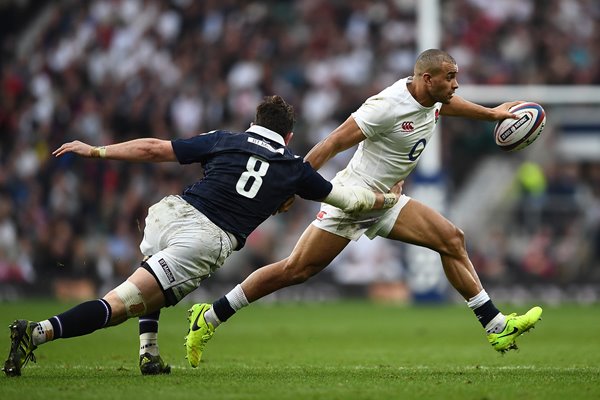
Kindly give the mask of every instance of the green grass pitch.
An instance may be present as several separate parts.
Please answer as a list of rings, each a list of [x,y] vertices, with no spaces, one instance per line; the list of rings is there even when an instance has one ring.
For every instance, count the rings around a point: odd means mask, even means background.
[[[159,343],[163,357],[174,367],[170,376],[140,376],[137,364],[138,354],[137,320],[131,320],[117,327],[102,330],[85,337],[58,341],[44,345],[36,351],[38,362],[27,366],[19,378],[0,377],[0,399],[36,398],[59,399],[296,399],[533,399],[600,399],[600,314],[596,306],[546,306],[539,326],[518,340],[520,350],[502,356],[493,351],[475,318],[466,306],[454,305],[424,307],[383,305],[364,302],[342,302],[338,303],[317,303],[257,304],[242,311],[219,329],[207,347],[200,368],[192,369],[184,358],[183,338],[187,330],[186,304],[162,311]],[[9,350],[8,324],[17,318],[43,319],[65,310],[69,305],[52,302],[25,302],[21,303],[0,303],[0,354],[5,357]],[[528,308],[524,306],[515,311],[524,312]]]

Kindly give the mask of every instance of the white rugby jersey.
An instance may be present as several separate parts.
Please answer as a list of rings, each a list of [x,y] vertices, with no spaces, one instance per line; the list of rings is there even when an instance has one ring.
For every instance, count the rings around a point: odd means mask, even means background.
[[[438,102],[431,107],[425,107],[421,105],[413,98],[406,85],[411,77],[407,77],[396,82],[379,93],[367,99],[356,112],[351,114],[367,139],[361,142],[357,150],[346,168],[337,174],[333,181],[346,185],[360,185],[386,192],[398,181],[406,178],[415,167],[421,154],[434,131],[442,104]]]

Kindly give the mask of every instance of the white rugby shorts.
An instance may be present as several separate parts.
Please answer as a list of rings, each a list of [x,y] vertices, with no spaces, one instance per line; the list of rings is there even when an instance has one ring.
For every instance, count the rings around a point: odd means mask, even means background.
[[[165,292],[171,291],[175,298],[175,304],[198,287],[201,281],[209,276],[220,267],[233,251],[233,244],[228,234],[212,222],[198,210],[179,196],[169,195],[149,208],[145,223],[144,236],[140,246],[141,252],[146,256],[151,256],[146,261]]]
[[[387,237],[391,231],[396,221],[401,210],[408,202],[412,198],[402,194],[396,204],[391,208],[383,210],[378,210],[362,213],[353,214],[344,212],[341,209],[322,202],[321,208],[312,224],[317,227],[326,231],[348,239],[356,241],[364,234],[371,239],[377,236]]]

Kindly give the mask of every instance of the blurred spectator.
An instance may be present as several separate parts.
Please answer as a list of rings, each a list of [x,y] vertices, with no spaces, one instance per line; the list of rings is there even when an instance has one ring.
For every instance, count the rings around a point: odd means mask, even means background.
[[[490,229],[480,235],[477,246],[469,246],[468,250],[474,265],[480,278],[485,284],[509,284],[515,280],[518,275],[514,273],[515,264],[519,264],[511,257],[511,244],[509,239],[510,235],[501,227],[490,227]]]
[[[404,268],[396,245],[382,240],[369,240],[365,238],[355,242],[351,243],[343,254],[333,263],[332,272],[337,282],[344,284],[355,284],[374,283],[392,281],[401,281],[403,277]]]
[[[580,190],[582,190],[584,183],[581,178],[578,165],[572,162],[557,162],[549,166],[546,172],[548,184],[546,192],[546,201],[543,212],[545,221],[552,221],[554,231],[560,234],[564,233],[572,223],[579,215],[580,206],[579,202],[580,198]]]
[[[525,281],[540,281],[540,279],[548,279],[556,276],[556,262],[552,256],[552,247],[553,243],[552,230],[548,227],[544,227],[535,233],[525,245],[525,249],[523,257],[521,261],[522,270],[525,274]]]
[[[539,226],[542,218],[542,214],[547,192],[547,183],[543,168],[536,163],[527,161],[521,164],[517,172],[517,183],[519,195],[518,203],[516,207],[516,224],[523,227],[533,229]]]

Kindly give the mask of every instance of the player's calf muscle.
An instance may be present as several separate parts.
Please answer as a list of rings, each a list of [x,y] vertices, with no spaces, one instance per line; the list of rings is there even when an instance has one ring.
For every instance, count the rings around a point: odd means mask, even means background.
[[[114,289],[107,294],[102,298],[109,303],[112,312],[110,322],[109,320],[108,326],[111,326],[119,324],[125,321],[127,318],[124,304],[114,291]]]

